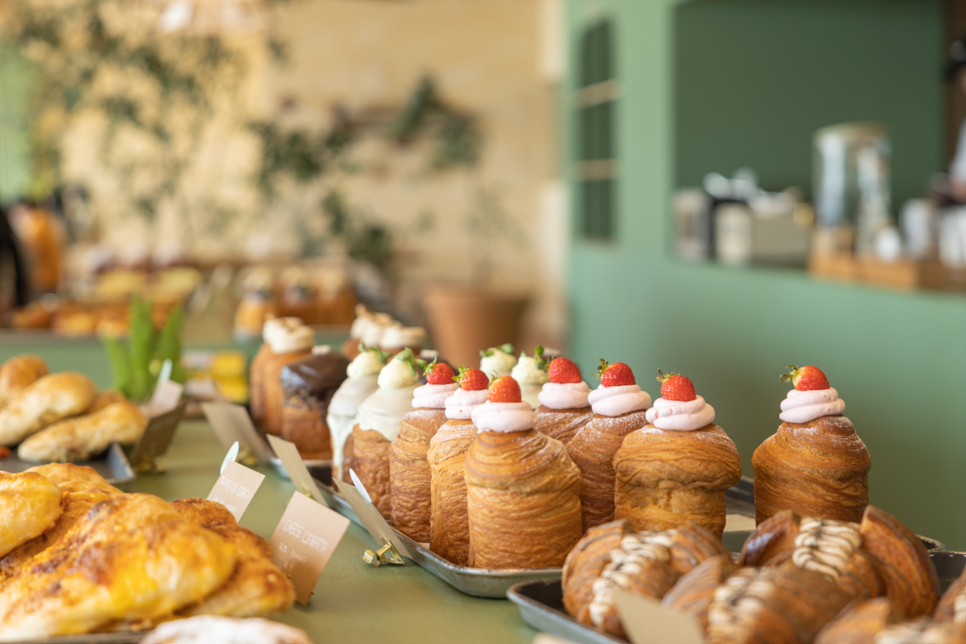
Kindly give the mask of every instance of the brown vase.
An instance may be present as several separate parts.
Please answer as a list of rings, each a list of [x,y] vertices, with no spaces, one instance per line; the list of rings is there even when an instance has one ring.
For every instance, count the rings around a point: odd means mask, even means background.
[[[519,344],[522,317],[529,297],[523,294],[502,292],[465,285],[435,285],[427,288],[423,297],[434,348],[453,365],[478,366],[480,350],[506,343]]]

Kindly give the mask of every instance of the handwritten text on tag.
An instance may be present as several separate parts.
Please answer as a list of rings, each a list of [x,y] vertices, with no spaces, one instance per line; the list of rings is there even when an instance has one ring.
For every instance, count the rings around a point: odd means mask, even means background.
[[[237,521],[239,521],[266,476],[235,462],[228,462],[208,497],[209,501],[220,503],[230,511]]]
[[[318,580],[350,523],[348,519],[317,503],[299,492],[295,492],[270,540],[273,551],[273,560],[291,579],[295,587],[298,601],[303,605],[307,603]]]

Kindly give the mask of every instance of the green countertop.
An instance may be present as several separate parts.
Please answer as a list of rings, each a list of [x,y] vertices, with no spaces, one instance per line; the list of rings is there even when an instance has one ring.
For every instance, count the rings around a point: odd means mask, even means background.
[[[366,531],[352,523],[319,581],[308,606],[297,605],[274,619],[306,630],[316,644],[365,642],[398,643],[530,643],[536,632],[524,623],[515,605],[505,600],[483,599],[466,596],[415,564],[373,568],[362,561],[362,553],[375,545]],[[142,476],[127,486],[125,491],[153,493],[169,501],[186,497],[206,497],[217,478],[225,451],[205,421],[183,421],[165,458],[166,473]],[[6,342],[0,338],[0,361],[27,351],[46,358],[52,371],[75,369],[89,374],[103,388],[110,384],[109,370],[102,348],[95,342]],[[257,467],[266,477],[240,523],[268,540],[295,490],[290,482],[280,477],[272,468]]]

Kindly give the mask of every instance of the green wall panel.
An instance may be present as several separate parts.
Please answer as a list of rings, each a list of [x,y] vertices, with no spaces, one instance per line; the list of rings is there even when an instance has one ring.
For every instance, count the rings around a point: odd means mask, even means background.
[[[10,47],[0,43],[0,205],[5,205],[24,195],[29,185],[30,177],[30,166],[27,103],[30,84],[30,75],[28,66]]]
[[[584,241],[575,229],[569,271],[573,355],[588,376],[599,358],[625,361],[634,368],[640,384],[656,398],[660,389],[653,376],[657,368],[683,370],[716,410],[718,421],[734,439],[742,455],[745,473],[751,475],[750,459],[755,448],[779,426],[779,405],[789,386],[777,380],[788,363],[821,365],[847,404],[847,410],[874,459],[870,480],[872,502],[897,515],[916,531],[940,539],[953,548],[966,550],[966,361],[966,297],[897,291],[821,282],[794,271],[728,268],[675,261],[668,252],[669,202],[675,164],[673,78],[674,2],[670,0],[569,0],[568,14],[571,42],[580,35],[580,26],[605,11],[615,16],[616,65],[622,89],[616,115],[619,163],[617,238],[611,243]],[[572,159],[573,78],[560,105],[566,126],[561,138],[566,159]],[[890,3],[854,3],[869,8]],[[574,187],[572,163],[565,168]]]
[[[893,209],[897,211],[903,201],[923,195],[931,174],[943,168],[942,0],[816,0],[795,2],[768,0],[698,0],[681,5],[676,12],[674,32],[677,162],[678,185],[699,185],[706,172],[717,171],[729,175],[744,164],[757,170],[764,187],[780,190],[792,185],[811,191],[811,133],[824,126],[849,121],[878,121],[887,125],[893,142]]]

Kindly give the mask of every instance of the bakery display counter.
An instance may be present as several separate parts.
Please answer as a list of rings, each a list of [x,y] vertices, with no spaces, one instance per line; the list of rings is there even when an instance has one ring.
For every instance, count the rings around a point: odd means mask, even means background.
[[[363,552],[373,547],[372,539],[363,528],[352,523],[321,577],[307,606],[297,605],[272,619],[303,629],[317,642],[377,642],[394,643],[473,642],[530,643],[537,632],[523,622],[515,605],[508,601],[466,596],[418,565],[371,567],[362,560]],[[168,500],[195,496],[206,497],[216,481],[224,450],[208,424],[202,421],[185,421],[181,426],[165,458],[167,473],[142,476],[124,487],[125,491],[151,493]],[[266,538],[272,534],[295,488],[270,467],[258,466],[258,470],[267,476],[240,523]]]

